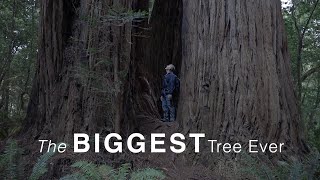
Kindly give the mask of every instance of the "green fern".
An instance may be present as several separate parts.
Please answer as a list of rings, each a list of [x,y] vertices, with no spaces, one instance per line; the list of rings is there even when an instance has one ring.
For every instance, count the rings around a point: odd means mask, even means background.
[[[288,179],[288,174],[290,174],[291,168],[290,170],[290,165],[285,162],[282,162],[281,160],[281,165],[278,166],[280,167],[275,168],[273,172],[274,173],[274,177],[277,179],[283,180]]]
[[[86,179],[91,179],[96,180],[108,178],[117,180],[126,179],[127,176],[129,172],[129,165],[125,164],[120,167],[118,171],[115,170],[111,167],[106,165],[102,165],[98,166],[92,163],[91,163],[84,161],[78,161],[72,165],[72,167],[80,169],[82,176]]]
[[[19,148],[16,140],[9,139],[6,144],[6,146],[3,154],[0,155],[0,176],[4,178],[5,179],[18,179],[23,171],[23,168],[22,163],[19,162],[22,153],[22,149]]]
[[[98,168],[98,170],[101,175],[103,179],[107,179],[109,177],[116,172],[115,171],[111,166],[104,165],[100,165]]]
[[[298,162],[295,162],[291,165],[290,170],[290,176],[289,176],[291,180],[298,180],[303,179],[303,167],[302,163]]]
[[[69,175],[67,175],[59,179],[62,180],[88,180],[80,173],[79,172]]]
[[[114,174],[113,179],[118,180],[126,180],[127,177],[130,171],[130,164],[128,163],[124,164],[122,164],[118,169],[118,171]]]
[[[165,179],[166,176],[165,175],[162,171],[154,169],[148,168],[140,170],[134,172],[131,174],[131,178],[129,179],[134,180],[160,180]]]
[[[308,179],[316,179],[320,177],[315,177],[320,167],[320,165],[319,161],[320,155],[312,153],[302,161],[297,161],[290,163],[290,164],[286,162],[282,162],[281,165],[272,168],[265,165],[260,162],[247,154],[244,154],[243,159],[244,160],[243,165],[245,165],[245,167],[241,169],[242,172],[252,176],[258,179],[277,179],[284,180],[288,179],[293,180]]]
[[[32,180],[38,180],[42,175],[46,173],[48,169],[47,168],[47,163],[50,158],[54,155],[56,151],[54,151],[53,147],[51,147],[48,152],[47,152],[40,156],[40,157],[37,162],[34,166],[32,172],[32,173],[29,179]],[[57,144],[57,146],[58,148],[60,144]]]
[[[306,178],[309,179],[320,179],[319,175],[320,173],[320,156],[319,152],[315,153],[315,152],[311,153],[310,154],[306,159],[304,167],[305,169]]]
[[[149,168],[140,170],[133,172],[130,176],[130,164],[122,164],[118,169],[114,169],[110,166],[104,165],[98,165],[85,161],[79,161],[70,166],[74,167],[72,168],[76,168],[80,171],[74,173],[63,177],[59,179],[62,180],[98,180],[102,179],[117,180],[124,180],[128,179],[129,176],[131,180],[136,180],[140,179],[144,180],[153,180],[164,179],[165,177],[164,173],[161,171]]]
[[[267,180],[273,179],[275,178],[273,172],[272,174],[272,170],[266,165],[260,162],[259,161],[258,159],[254,158],[248,154],[247,153],[243,153],[242,156],[243,159],[242,159],[244,167],[240,169],[241,172],[248,175],[252,176],[258,179],[269,179]]]
[[[102,177],[99,171],[98,170],[97,165],[95,165],[95,164],[84,161],[79,161],[75,163],[70,167],[78,168],[82,171],[85,178],[88,179],[97,180],[102,179]]]

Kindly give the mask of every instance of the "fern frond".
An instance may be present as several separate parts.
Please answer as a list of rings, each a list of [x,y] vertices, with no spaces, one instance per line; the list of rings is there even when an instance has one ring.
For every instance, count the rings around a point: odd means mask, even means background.
[[[55,154],[53,147],[49,149],[49,151],[40,156],[40,157],[37,162],[34,166],[32,172],[32,173],[29,179],[32,180],[38,180],[41,176],[47,172],[47,163],[50,158]],[[61,144],[57,144],[57,148],[59,145]]]
[[[317,152],[311,152],[306,159],[305,165],[304,166],[305,170],[304,172],[307,180],[308,179],[317,179],[316,175],[318,171],[319,173],[320,171],[320,154]]]
[[[92,180],[98,180],[102,179],[102,178],[100,174],[96,165],[92,163],[90,163],[86,161],[79,161],[75,163],[72,166],[72,167],[79,168],[82,172],[85,178]]]
[[[294,180],[298,180],[302,179],[303,170],[303,166],[302,163],[298,162],[294,162],[291,166],[290,171],[290,179]]]
[[[83,175],[78,172],[75,173],[70,175],[63,176],[65,177],[60,178],[60,180],[87,180]]]
[[[106,179],[112,175],[110,174],[114,174],[115,173],[114,169],[110,166],[104,165],[100,165],[98,168],[98,170],[101,175],[103,179]]]
[[[253,157],[246,153],[243,153],[242,156],[243,163],[244,167],[239,170],[242,172],[242,173],[250,175],[258,179],[275,179],[274,174],[273,174],[271,169],[265,164],[261,163],[258,159]]]
[[[132,173],[131,176],[130,180],[162,180],[166,178],[165,174],[162,171],[154,169],[148,168],[140,170],[139,170]]]
[[[7,142],[4,153],[1,155],[0,156],[0,175],[3,177],[5,177],[13,179],[17,179],[19,174],[22,173],[18,171],[22,168],[18,164],[19,159],[22,153],[22,149],[19,148],[17,142],[17,141],[10,139]]]
[[[120,180],[126,180],[128,175],[130,171],[130,164],[128,163],[124,164],[123,164],[118,168],[118,172],[114,174],[113,179]]]

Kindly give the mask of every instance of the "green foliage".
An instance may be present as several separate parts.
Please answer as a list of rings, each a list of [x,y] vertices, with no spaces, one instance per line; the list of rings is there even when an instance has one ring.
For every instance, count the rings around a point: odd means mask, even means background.
[[[115,169],[114,170],[111,166],[103,165],[98,165],[85,161],[79,161],[75,163],[71,166],[78,169],[78,171],[70,175],[65,176],[59,179],[62,180],[73,180],[77,179],[86,180],[99,180],[103,179],[118,180],[125,180],[129,178],[133,180],[139,180],[137,179],[146,180],[153,180],[164,179],[165,177],[164,173],[161,171],[149,168],[136,171],[131,172],[130,166],[130,164],[122,164],[119,168]]]
[[[32,173],[29,179],[32,180],[37,180],[43,175],[48,171],[46,170],[48,170],[46,166],[47,166],[48,161],[56,152],[53,147],[51,147],[48,152],[47,152],[40,156],[40,157],[37,162],[34,166],[32,172]],[[59,145],[60,144],[57,144],[57,148]]]
[[[132,171],[129,164],[122,164],[119,168],[115,169],[110,166],[102,164],[103,165],[97,165],[93,163],[85,161],[79,161],[70,166],[77,170],[72,174],[64,176],[59,180],[99,180],[103,179],[118,180],[124,180],[128,179],[135,180],[156,180],[165,179],[165,174],[161,171],[154,169],[149,168]],[[25,177],[23,169],[24,165],[21,158],[22,150],[18,146],[17,141],[9,139],[7,142],[4,153],[0,155],[0,176],[3,179],[24,179]],[[37,180],[41,178],[47,171],[47,165],[49,160],[55,153],[52,147],[49,151],[40,156],[37,162],[33,168],[32,173],[29,178],[31,180]]]
[[[320,155],[318,154],[312,153],[301,162],[296,160],[291,163],[283,162],[281,161],[277,167],[272,167],[260,162],[264,162],[247,154],[243,154],[242,162],[244,166],[240,171],[245,175],[256,179],[281,180],[285,180],[289,179],[291,180],[312,179],[316,179],[320,178],[318,177],[320,170]]]
[[[126,178],[128,175],[130,171],[130,164],[125,164],[121,165],[118,169],[118,171],[113,174],[112,179],[122,180],[126,180]]]
[[[113,5],[110,9],[108,13],[103,19],[107,21],[117,21],[123,23],[129,22],[136,21],[139,19],[146,18],[148,17],[148,12],[144,11],[134,11],[120,5]]]
[[[73,167],[81,169],[82,172],[85,178],[86,177],[88,179],[98,180],[101,179],[102,175],[95,164],[84,161],[80,161],[75,163],[71,166]]]
[[[3,179],[16,179],[21,178],[23,171],[23,165],[20,161],[20,158],[22,153],[22,149],[19,148],[16,140],[9,139],[6,144],[6,146],[3,154],[0,155],[0,177],[3,177]]]
[[[69,175],[67,175],[59,179],[62,180],[88,180],[80,173],[79,172]]]
[[[290,167],[290,172],[289,176],[291,178],[289,179],[296,180],[304,179],[305,173],[303,171],[303,167],[301,163],[294,162]]]
[[[273,177],[273,175],[272,170],[265,164],[260,162],[262,162],[262,161],[256,158],[251,157],[249,154],[243,153],[242,156],[242,163],[244,166],[241,170],[242,173],[247,174],[256,178],[261,179],[272,179]]]
[[[37,34],[38,14],[39,12],[35,0],[22,1],[12,0],[1,0],[0,3],[0,69],[0,139],[4,139],[11,136],[20,129],[28,101],[34,72],[34,63],[36,58],[37,48]]]
[[[310,141],[314,147],[316,147],[319,151],[320,149],[320,137],[319,139],[320,135],[320,128],[318,125],[313,131],[309,132]]]
[[[318,133],[320,126],[320,68],[310,75],[306,76],[310,70],[320,66],[320,60],[319,62],[320,52],[320,1],[317,5],[317,0],[296,0],[292,1],[292,5],[283,9],[283,13],[288,40],[288,45],[291,57],[292,70],[295,81],[297,85],[299,76],[298,71],[298,61],[299,53],[301,56],[301,73],[300,77],[304,77],[302,80],[302,85],[300,105],[302,118],[305,124],[308,140],[320,151],[320,137]],[[299,40],[302,36],[302,48],[300,53],[299,49]]]
[[[0,111],[0,126],[3,128],[0,128],[0,139],[4,139],[11,136],[12,135],[16,134],[21,129],[23,118],[24,118],[24,114],[14,114],[11,116],[9,116],[5,113]]]
[[[165,179],[166,176],[165,175],[162,171],[157,170],[149,168],[144,169],[140,170],[139,170],[132,173],[131,176],[131,180],[160,180]]]
[[[106,7],[107,11],[105,14],[100,14],[97,16],[90,16],[92,15],[85,16],[81,16],[80,19],[81,20],[87,23],[92,28],[101,27],[105,24],[111,23],[114,25],[121,26],[125,24],[126,23],[130,23],[134,21],[141,21],[141,19],[148,18],[148,12],[146,11],[135,11],[124,6],[120,4],[114,4],[114,5]]]
[[[108,176],[112,176],[110,175],[115,173],[115,170],[110,166],[104,165],[100,165],[97,167],[99,172],[100,173],[102,178],[105,179],[109,178],[108,177]]]
[[[112,175],[116,174],[116,173],[112,167],[105,165],[98,165],[85,161],[78,161],[71,166],[80,170],[78,171],[80,172],[76,172],[70,175],[65,176],[59,179],[62,180],[78,179],[82,179],[86,180],[86,179],[98,180],[106,178],[110,175]]]

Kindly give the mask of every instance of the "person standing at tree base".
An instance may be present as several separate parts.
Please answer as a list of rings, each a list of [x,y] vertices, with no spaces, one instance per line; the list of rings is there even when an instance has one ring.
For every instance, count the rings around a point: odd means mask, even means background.
[[[175,106],[173,102],[173,96],[176,96],[179,90],[180,86],[180,82],[178,78],[174,73],[175,67],[173,64],[170,64],[166,66],[165,71],[166,69],[166,74],[163,79],[161,95],[161,99],[163,112],[164,113],[163,117],[163,121],[166,122],[171,122],[175,121],[176,117]]]

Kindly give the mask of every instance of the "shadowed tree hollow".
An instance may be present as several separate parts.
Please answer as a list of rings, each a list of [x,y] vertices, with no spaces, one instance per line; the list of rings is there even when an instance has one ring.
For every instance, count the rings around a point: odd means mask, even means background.
[[[277,0],[248,0],[244,1],[230,0],[226,1],[210,0],[197,1],[191,0],[166,0],[156,1],[149,22],[138,10],[148,10],[148,1],[128,0],[49,0],[40,2],[41,8],[38,63],[31,98],[26,119],[25,132],[36,140],[40,138],[49,138],[56,141],[72,142],[73,132],[94,133],[108,133],[113,131],[120,132],[125,135],[135,131],[148,133],[165,128],[160,120],[158,102],[163,70],[166,64],[173,63],[177,65],[181,83],[177,118],[182,132],[204,132],[208,138],[226,142],[246,142],[250,139],[257,139],[265,143],[280,142],[287,144],[281,157],[295,156],[307,153],[308,149],[304,141],[303,128],[300,119],[290,71],[289,58],[281,11],[281,3]],[[201,158],[191,158],[196,161],[205,162],[205,153]],[[200,147],[205,149],[210,147]]]

